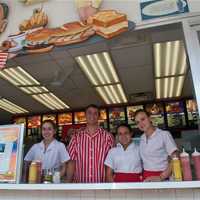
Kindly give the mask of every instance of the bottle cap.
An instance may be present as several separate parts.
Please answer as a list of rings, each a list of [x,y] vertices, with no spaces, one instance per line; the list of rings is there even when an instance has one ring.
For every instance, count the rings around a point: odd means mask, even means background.
[[[196,149],[195,147],[194,149],[194,153],[193,151],[192,156],[200,156],[200,154]]]
[[[190,155],[185,151],[184,147],[183,150],[181,154],[180,153],[180,157],[188,157]]]

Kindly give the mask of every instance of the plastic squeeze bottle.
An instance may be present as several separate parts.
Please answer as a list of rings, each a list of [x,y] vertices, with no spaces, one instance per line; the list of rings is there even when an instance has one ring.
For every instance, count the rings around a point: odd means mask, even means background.
[[[182,165],[183,179],[185,181],[190,181],[192,180],[192,176],[190,162],[189,154],[186,152],[185,151],[183,147],[183,151],[180,155],[181,167]]]
[[[172,159],[172,167],[173,177],[174,181],[182,181],[182,176],[181,163],[178,157],[176,156],[175,155]]]
[[[196,149],[195,147],[195,150],[192,154],[192,159],[194,163],[195,172],[196,178],[196,180],[200,180],[200,154]]]

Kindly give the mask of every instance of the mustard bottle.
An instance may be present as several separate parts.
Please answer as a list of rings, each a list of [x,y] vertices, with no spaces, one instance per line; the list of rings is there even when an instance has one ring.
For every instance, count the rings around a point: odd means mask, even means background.
[[[182,181],[182,174],[181,163],[178,157],[174,156],[172,159],[172,169],[173,177],[174,181]]]

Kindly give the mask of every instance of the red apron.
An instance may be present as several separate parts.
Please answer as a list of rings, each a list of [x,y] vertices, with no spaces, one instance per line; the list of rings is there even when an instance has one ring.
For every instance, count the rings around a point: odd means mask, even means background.
[[[161,171],[148,171],[144,170],[143,173],[143,179],[144,181],[147,177],[154,176],[161,176],[159,175],[163,172]]]
[[[141,182],[141,174],[139,173],[115,173],[114,180],[114,182]]]

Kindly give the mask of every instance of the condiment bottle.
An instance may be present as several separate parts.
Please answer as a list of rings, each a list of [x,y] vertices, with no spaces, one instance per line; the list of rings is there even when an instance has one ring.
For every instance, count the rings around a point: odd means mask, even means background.
[[[58,184],[60,183],[60,172],[59,171],[55,171],[53,177],[53,183]]]
[[[33,161],[32,161],[30,166],[29,169],[29,173],[28,182],[31,183],[37,183],[37,163]]]
[[[174,181],[182,181],[182,175],[181,164],[179,158],[176,156],[175,155],[172,159],[172,167],[173,177]]]
[[[183,175],[183,180],[186,181],[190,181],[192,180],[192,176],[190,162],[189,154],[186,152],[185,151],[183,147],[183,152],[180,154],[180,158],[181,164]]]
[[[40,160],[38,160],[36,161],[37,169],[37,183],[41,183],[42,181],[42,164]]]
[[[46,171],[44,177],[43,183],[52,183],[52,174],[51,170],[47,169],[44,171]]]
[[[192,159],[194,163],[195,174],[196,176],[196,180],[200,180],[200,154],[196,149],[195,147],[195,150],[192,154]]]

